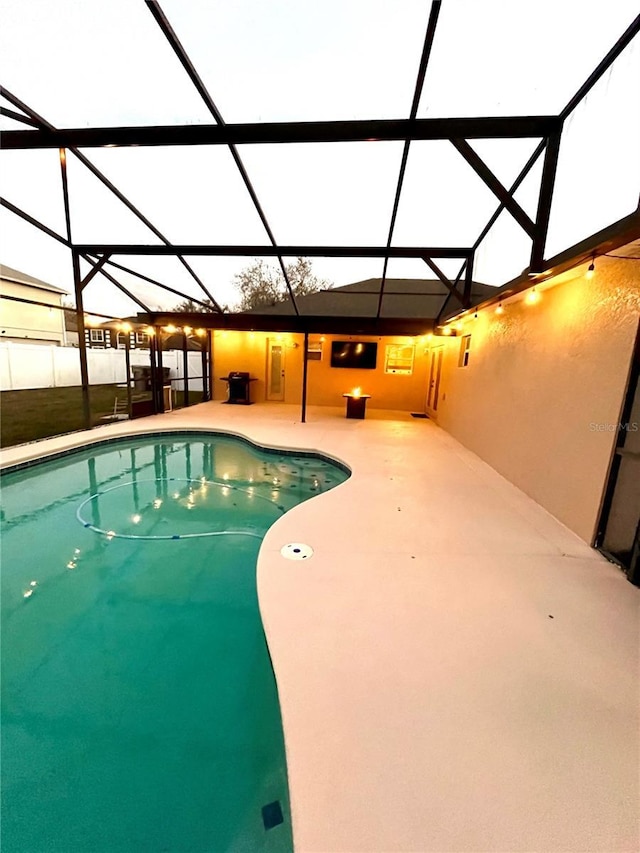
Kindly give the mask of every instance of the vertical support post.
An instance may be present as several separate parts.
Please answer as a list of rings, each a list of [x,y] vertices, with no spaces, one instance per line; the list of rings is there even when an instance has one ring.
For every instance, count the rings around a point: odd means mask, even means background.
[[[308,339],[309,335],[305,330],[304,337],[303,368],[302,400],[301,407],[301,422],[306,424],[307,385],[308,369]]]
[[[464,307],[468,309],[471,305],[472,288],[473,276],[473,272],[475,253],[471,252],[466,262],[464,287],[463,298]]]
[[[78,252],[72,248],[72,256],[74,283],[74,292],[76,304],[76,310],[79,344],[80,369],[82,389],[82,404],[84,425],[86,429],[91,429],[91,414],[89,384],[88,362],[87,353],[82,288],[79,258]]]
[[[202,401],[205,402],[210,400],[209,391],[208,363],[207,352],[207,347],[208,341],[206,337],[200,338],[201,352],[202,386],[203,389],[202,396]]]
[[[187,408],[189,405],[189,388],[188,365],[188,338],[187,333],[183,331],[183,342],[182,340],[183,348],[183,404]]]
[[[130,332],[127,330],[125,341],[125,364],[127,388],[127,408],[130,421],[132,417],[132,404],[131,373],[130,348]]]
[[[543,272],[546,241],[559,152],[561,137],[561,130],[548,137],[546,146],[535,225],[530,262],[530,273],[536,273]]]
[[[213,376],[215,362],[214,345],[214,339],[211,330],[207,329],[207,347],[209,358],[209,399],[214,401],[214,374]]]
[[[155,402],[154,406],[156,413],[165,413],[164,400],[163,379],[164,375],[162,355],[162,330],[160,326],[155,326],[156,332],[155,338],[156,340],[156,372],[155,379],[152,375],[152,394]]]
[[[153,332],[150,336],[150,345],[149,350],[151,386],[153,407],[154,413],[157,413],[155,395],[153,390],[155,386],[156,364],[157,356],[156,358],[157,348],[157,328],[153,327]]]

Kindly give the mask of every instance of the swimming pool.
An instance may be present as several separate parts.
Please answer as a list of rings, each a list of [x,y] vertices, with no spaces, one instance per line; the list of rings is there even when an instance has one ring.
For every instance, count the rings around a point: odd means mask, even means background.
[[[199,433],[166,434],[108,442],[3,475],[2,643],[2,780],[4,853],[147,851],[285,851],[293,849],[285,757],[277,692],[258,609],[255,576],[257,553],[266,530],[288,509],[348,479],[343,467],[317,455],[265,450],[234,437]]]

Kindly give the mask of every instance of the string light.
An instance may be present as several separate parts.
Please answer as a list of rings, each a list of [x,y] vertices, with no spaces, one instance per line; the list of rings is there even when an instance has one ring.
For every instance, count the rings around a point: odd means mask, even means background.
[[[595,274],[595,256],[594,256],[591,263],[588,268],[587,273],[586,271],[585,277],[589,280],[593,278]]]
[[[498,315],[500,315],[504,314],[504,310],[505,310],[502,304],[502,302],[500,302],[496,308],[494,312]]]
[[[540,297],[539,293],[536,290],[535,285],[528,294],[526,298],[527,303],[531,305],[535,304],[539,301]]]

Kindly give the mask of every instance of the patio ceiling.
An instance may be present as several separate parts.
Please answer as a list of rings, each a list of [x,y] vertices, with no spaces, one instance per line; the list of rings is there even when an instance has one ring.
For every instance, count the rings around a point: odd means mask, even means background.
[[[383,318],[386,277],[418,277],[428,268],[468,301],[472,278],[500,285],[523,269],[543,273],[549,255],[585,237],[636,208],[640,178],[636,154],[640,141],[640,120],[633,100],[640,60],[635,3],[621,0],[603,16],[600,3],[584,3],[579,19],[549,2],[510,4],[503,0],[402,3],[388,8],[357,2],[329,2],[320,9],[254,2],[219,4],[113,0],[108,4],[44,3],[35,22],[23,3],[3,0],[8,13],[3,31],[5,67],[1,103],[5,189],[2,213],[17,224],[21,243],[25,227],[59,253],[71,249],[77,306],[101,299],[106,285],[146,313],[165,312],[183,298],[202,302],[222,314],[230,280],[252,257],[272,257],[278,262],[290,295],[292,315],[300,313],[286,275],[285,258],[314,257],[338,284],[374,276],[381,279],[379,298],[367,320]],[[612,180],[612,170],[622,170],[625,181]],[[60,42],[73,43],[73,50],[60,51]],[[53,257],[37,248],[30,255]],[[576,150],[583,167],[576,171]]]

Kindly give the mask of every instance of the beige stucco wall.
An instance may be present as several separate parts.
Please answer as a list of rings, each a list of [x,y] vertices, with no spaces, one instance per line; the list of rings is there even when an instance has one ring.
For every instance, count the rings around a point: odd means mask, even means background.
[[[1,337],[5,340],[24,340],[30,343],[41,343],[64,345],[65,339],[63,311],[52,308],[11,301],[2,299],[0,303],[1,319]],[[0,290],[2,294],[46,303],[60,307],[62,303],[62,295],[46,290],[0,279]]]
[[[459,367],[460,337],[446,339],[438,423],[588,542],[593,539],[622,404],[640,313],[640,263],[600,257],[594,279],[585,279],[583,266],[543,285],[540,302],[529,306],[521,296],[516,303],[505,303],[505,313],[498,317],[492,307],[466,322],[463,334],[471,334],[471,352],[468,367]]]
[[[339,406],[344,405],[342,394],[360,386],[362,393],[372,395],[367,405],[372,408],[407,411],[424,411],[428,362],[426,338],[349,336],[345,335],[326,335],[323,344],[322,361],[308,361],[308,392],[307,401],[309,405]],[[232,371],[247,371],[258,380],[252,383],[251,399],[258,403],[265,401],[267,358],[267,342],[270,336],[285,345],[285,403],[297,404],[301,402],[303,367],[303,335],[216,331],[213,340],[214,399],[226,399],[227,385],[219,379]],[[374,341],[378,343],[377,365],[375,370],[337,369],[330,366],[331,343],[332,339],[343,340]],[[415,356],[412,375],[385,374],[385,347],[389,344],[404,344],[415,343]]]

